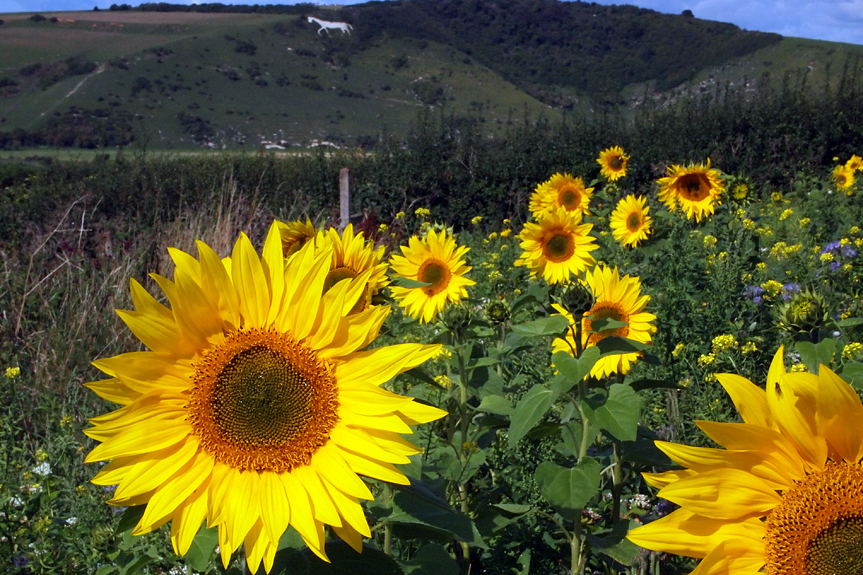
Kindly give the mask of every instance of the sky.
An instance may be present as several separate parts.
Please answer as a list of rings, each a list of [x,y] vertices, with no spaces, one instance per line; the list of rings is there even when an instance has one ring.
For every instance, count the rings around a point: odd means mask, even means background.
[[[629,0],[593,0],[600,4],[629,4],[671,14],[679,14],[684,10],[691,10],[696,18],[733,23],[741,28],[752,31],[775,32],[782,35],[863,45],[863,0]],[[43,12],[69,10],[92,10],[95,5],[104,10],[114,3],[137,6],[141,0],[0,0],[0,13],[13,12]],[[290,4],[297,3],[287,0],[218,0],[225,4]],[[358,4],[367,0],[324,0],[321,4]],[[178,4],[191,4],[191,0],[162,0]]]

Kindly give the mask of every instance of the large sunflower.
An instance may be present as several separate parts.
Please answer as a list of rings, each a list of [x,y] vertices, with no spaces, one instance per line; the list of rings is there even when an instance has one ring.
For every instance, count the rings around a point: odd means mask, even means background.
[[[470,248],[463,246],[457,247],[454,237],[447,235],[445,229],[438,232],[430,230],[424,239],[413,235],[409,240],[409,247],[401,246],[402,255],[393,254],[390,264],[393,270],[403,278],[430,284],[419,287],[390,286],[391,294],[399,301],[399,305],[405,309],[407,314],[424,322],[430,322],[443,310],[447,302],[458,303],[463,297],[467,297],[467,286],[475,285],[475,282],[463,276],[472,268],[465,264],[463,257]]]
[[[285,256],[289,256],[297,252],[307,242],[315,238],[318,233],[318,231],[312,223],[310,219],[306,218],[305,222],[298,220],[287,222],[276,221],[279,231]]]
[[[132,534],[146,534],[171,520],[171,539],[176,553],[185,554],[203,521],[217,529],[222,559],[226,567],[234,550],[245,542],[248,566],[255,573],[261,562],[270,571],[281,535],[290,523],[315,553],[325,559],[325,524],[358,551],[370,532],[359,500],[373,497],[358,474],[405,485],[409,480],[392,465],[419,451],[398,434],[411,432],[408,426],[440,418],[445,412],[383,390],[380,384],[434,355],[440,346],[405,344],[362,350],[374,340],[389,308],[376,305],[354,315],[347,315],[363,294],[371,269],[322,293],[333,255],[327,250],[317,253],[310,243],[286,261],[278,225],[272,225],[260,259],[245,234],[236,242],[231,258],[222,260],[203,242],[198,242],[199,260],[179,250],[169,250],[176,265],[174,281],[153,274],[172,307],[167,309],[132,279],[131,292],[136,311],[117,312],[149,351],[127,353],[93,362],[111,378],[86,384],[100,396],[124,407],[93,419],[87,435],[101,443],[88,454],[86,462],[113,460],[92,479],[97,485],[118,485],[109,504],[147,507]]]
[[[706,215],[713,215],[715,206],[721,203],[720,197],[724,189],[724,183],[720,178],[720,170],[710,169],[710,160],[705,164],[692,164],[687,167],[676,165],[667,168],[668,176],[657,180],[660,185],[659,199],[664,202],[670,211],[675,212],[678,202],[689,220],[695,218],[698,222]]]
[[[626,275],[621,278],[616,267],[612,269],[599,265],[586,275],[586,280],[595,298],[595,302],[591,308],[583,314],[581,339],[582,349],[595,345],[604,338],[613,336],[624,337],[643,343],[652,342],[651,334],[657,330],[652,322],[657,319],[655,315],[644,311],[651,297],[641,294],[641,286],[639,278]],[[592,369],[590,375],[597,378],[617,373],[626,374],[641,355],[640,352],[607,356],[598,360]],[[575,319],[567,310],[554,303],[554,308],[569,320],[570,327],[565,338],[556,338],[553,343],[553,352],[562,351],[573,354],[575,349]],[[626,326],[592,331],[592,320],[608,319],[625,322]]]
[[[582,178],[574,177],[567,173],[563,174],[556,173],[548,180],[537,186],[531,197],[529,208],[538,220],[542,212],[549,210],[553,211],[561,207],[571,213],[588,214],[589,202],[594,188],[586,188]]]
[[[863,169],[863,158],[855,154],[851,156],[845,165],[849,170],[855,171]]]
[[[648,215],[649,207],[646,206],[646,198],[642,196],[637,198],[630,194],[619,201],[609,220],[614,238],[625,246],[636,247],[640,241],[646,240],[648,235],[651,231],[652,218]]]
[[[604,177],[613,182],[621,178],[626,176],[627,163],[630,158],[620,146],[614,146],[602,151],[597,161],[601,167],[601,173]]]
[[[595,262],[590,252],[599,248],[594,242],[595,238],[589,235],[593,224],[582,224],[582,212],[569,212],[562,207],[552,211],[541,213],[537,223],[527,222],[519,237],[521,241],[520,246],[524,251],[515,265],[529,267],[531,276],[541,275],[549,284],[570,282],[573,274],[578,275]]]
[[[854,389],[823,365],[818,374],[785,372],[782,347],[775,356],[768,373],[766,391],[742,377],[730,374],[716,375],[740,413],[743,423],[695,422],[707,436],[726,449],[691,447],[657,441],[657,446],[684,469],[645,475],[647,482],[660,489],[659,495],[682,507],[665,517],[629,532],[629,540],[649,549],[703,559],[694,574],[750,575],[763,570],[768,575],[860,574],[863,570],[863,420],[863,405]]]
[[[332,249],[332,260],[330,269],[324,284],[324,292],[328,291],[342,280],[348,278],[352,279],[362,275],[368,270],[372,271],[362,295],[357,301],[354,307],[349,313],[357,313],[365,309],[370,305],[373,296],[389,282],[386,276],[388,265],[382,261],[384,253],[384,247],[380,246],[375,250],[372,244],[365,241],[363,233],[354,234],[353,225],[349,224],[340,236],[336,228],[331,228],[325,232],[321,232],[322,237],[318,243],[321,249]]]
[[[846,165],[837,165],[834,169],[832,175],[833,180],[835,183],[838,190],[847,190],[853,187],[855,183],[855,170],[850,168]]]

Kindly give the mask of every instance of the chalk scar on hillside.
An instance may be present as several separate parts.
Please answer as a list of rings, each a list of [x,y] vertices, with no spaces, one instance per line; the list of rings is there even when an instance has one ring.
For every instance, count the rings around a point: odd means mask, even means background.
[[[92,73],[84,77],[66,96],[67,98],[71,96],[90,78],[95,75],[105,71],[106,67],[103,63]]]

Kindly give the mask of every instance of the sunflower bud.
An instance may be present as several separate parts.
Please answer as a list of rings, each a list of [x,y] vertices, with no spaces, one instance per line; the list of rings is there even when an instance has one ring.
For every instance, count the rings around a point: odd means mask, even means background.
[[[815,331],[824,326],[828,319],[829,315],[826,302],[821,294],[806,289],[792,294],[789,300],[777,309],[777,313],[780,326],[792,332],[803,332],[807,333]]]
[[[485,312],[488,319],[492,324],[500,325],[508,321],[511,316],[511,311],[508,303],[503,300],[494,300],[485,308]]]
[[[594,297],[589,287],[578,283],[572,283],[566,287],[561,296],[561,302],[564,308],[574,316],[579,317],[592,308],[594,303]]]

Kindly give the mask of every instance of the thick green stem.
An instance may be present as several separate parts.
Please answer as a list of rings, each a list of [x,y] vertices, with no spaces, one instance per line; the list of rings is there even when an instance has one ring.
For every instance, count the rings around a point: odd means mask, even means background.
[[[612,527],[620,520],[620,512],[621,504],[620,500],[623,488],[622,469],[622,461],[620,453],[620,441],[613,439],[613,451],[612,476],[613,486],[612,490],[613,500],[613,505],[611,523]]]
[[[384,553],[391,557],[392,547],[393,527],[391,523],[387,523],[384,527]],[[384,483],[383,500],[384,506],[388,508],[391,504],[392,498],[392,486],[388,483]]]

